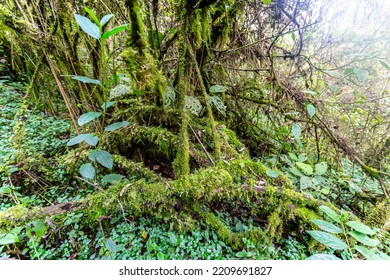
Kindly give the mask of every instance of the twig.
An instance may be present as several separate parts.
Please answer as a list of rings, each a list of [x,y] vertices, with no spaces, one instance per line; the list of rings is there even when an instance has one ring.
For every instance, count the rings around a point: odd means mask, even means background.
[[[74,177],[78,179],[79,179],[88,184],[101,191],[104,191],[104,189],[100,188],[96,183],[92,183],[88,181],[81,177],[77,176]]]
[[[190,128],[197,140],[200,144],[203,150],[206,154],[214,166],[215,164],[211,156],[206,149],[198,136],[190,124],[189,125]]]

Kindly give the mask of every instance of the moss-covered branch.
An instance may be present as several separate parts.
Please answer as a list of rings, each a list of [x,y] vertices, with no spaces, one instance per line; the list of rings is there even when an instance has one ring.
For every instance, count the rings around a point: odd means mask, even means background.
[[[217,204],[228,205],[236,205],[248,209],[251,216],[268,220],[267,234],[272,237],[278,231],[300,229],[295,227],[297,223],[308,223],[310,219],[317,217],[318,206],[325,203],[318,200],[307,197],[293,190],[290,183],[285,177],[271,178],[266,176],[266,167],[260,163],[243,159],[239,159],[225,163],[219,163],[215,167],[199,170],[193,174],[181,176],[178,180],[166,181],[162,180],[155,182],[143,179],[127,184],[117,184],[104,191],[92,194],[81,200],[44,208],[29,208],[18,206],[0,212],[0,231],[6,231],[14,227],[36,219],[44,219],[53,215],[57,216],[70,211],[82,211],[85,218],[92,223],[96,221],[96,216],[100,213],[111,215],[120,212],[123,205],[126,215],[133,217],[149,216],[173,223],[176,228],[183,230],[189,230],[196,226],[199,217],[216,230],[223,240],[239,246],[240,242],[218,218],[212,214],[213,205]],[[259,231],[253,236],[258,236]]]

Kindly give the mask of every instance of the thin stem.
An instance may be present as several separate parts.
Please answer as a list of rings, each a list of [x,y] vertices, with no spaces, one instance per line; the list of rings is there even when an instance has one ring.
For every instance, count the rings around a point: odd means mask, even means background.
[[[31,238],[31,241],[35,252],[37,256],[38,260],[40,260],[40,255],[37,250],[36,247],[34,240],[34,238]]]

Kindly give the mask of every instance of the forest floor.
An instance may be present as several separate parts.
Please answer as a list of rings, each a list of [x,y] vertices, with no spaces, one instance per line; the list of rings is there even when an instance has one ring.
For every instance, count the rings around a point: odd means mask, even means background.
[[[179,231],[169,223],[151,218],[129,218],[119,211],[116,215],[96,217],[96,222],[92,224],[85,220],[82,212],[68,213],[62,218],[61,226],[48,219],[44,221],[34,221],[28,226],[20,226],[5,234],[0,233],[0,258],[41,259],[207,259],[277,259],[302,260],[318,252],[319,247],[314,245],[309,235],[297,236],[284,234],[277,236],[270,242],[255,244],[249,239],[242,239],[244,246],[238,250],[233,248],[222,241],[214,229],[201,222],[194,231]],[[96,191],[94,187],[72,177],[62,158],[67,153],[66,144],[69,139],[70,122],[29,106],[24,97],[24,87],[16,83],[0,84],[0,212],[18,205],[29,207],[39,206],[45,207],[71,201],[77,201]],[[363,181],[365,190],[381,193],[378,183],[364,175],[361,171],[353,169],[348,161],[338,175],[330,173],[329,177],[317,179],[330,185],[336,176],[350,193],[360,192]],[[222,210],[214,213],[233,232],[245,232],[256,227],[267,228],[263,221],[258,221],[248,216],[228,213]],[[390,250],[390,240],[381,243],[381,250],[388,254]],[[299,184],[299,170],[294,171],[298,174],[290,178],[294,184]],[[326,190],[317,192],[317,197],[321,199],[328,194]],[[23,133],[20,132],[20,122],[24,125]],[[322,248],[322,253],[334,251]],[[273,161],[272,155],[268,160]]]

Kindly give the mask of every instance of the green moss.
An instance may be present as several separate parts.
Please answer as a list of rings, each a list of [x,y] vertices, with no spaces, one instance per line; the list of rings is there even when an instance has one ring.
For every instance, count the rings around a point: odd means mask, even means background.
[[[220,162],[216,166],[198,170],[191,174],[183,174],[175,180],[167,181],[158,178],[145,170],[141,170],[148,179],[144,178],[134,182],[113,184],[109,189],[92,194],[77,203],[75,210],[82,211],[87,222],[94,223],[99,215],[109,215],[120,212],[124,209],[127,216],[134,217],[154,217],[170,224],[181,230],[189,230],[197,224],[197,218],[200,214],[209,226],[214,228],[222,240],[236,248],[241,248],[243,236],[250,236],[265,239],[261,230],[243,235],[241,233],[233,234],[221,220],[212,214],[211,206],[216,203],[245,208],[255,217],[269,220],[266,232],[270,240],[282,234],[284,230],[289,231],[296,229],[296,224],[300,221],[306,223],[317,216],[319,201],[306,197],[290,188],[286,188],[282,185],[272,186],[280,181],[265,177],[266,168],[263,164],[246,159],[237,159],[226,163]],[[51,214],[42,209],[29,210],[24,208],[11,208],[0,213],[0,229],[9,228],[16,224],[21,224],[33,218],[41,218]],[[118,156],[114,156],[116,161],[124,168],[136,168],[138,167]],[[265,181],[259,188],[259,180]]]
[[[185,75],[187,52],[187,47],[184,36],[183,32],[179,32],[179,54],[178,69],[177,73],[178,77],[178,108],[180,112],[181,118],[181,125],[177,145],[178,145],[176,157],[173,163],[173,168],[175,173],[175,177],[179,178],[190,173],[189,158],[189,141],[188,128],[189,118],[187,113],[184,109],[186,92],[186,87],[187,77]],[[180,13],[180,19],[183,24],[184,22],[185,9]]]
[[[230,245],[233,244],[233,236],[231,232],[225,224],[216,216],[212,213],[208,211],[204,211],[200,210],[199,213],[202,217],[207,225],[215,231],[220,239],[225,243]],[[236,244],[236,242],[238,241],[234,240]]]
[[[270,238],[271,243],[276,234],[280,234],[279,235],[282,233],[283,225],[283,221],[281,218],[280,212],[280,208],[279,208],[273,212],[268,218],[268,224],[266,232]]]
[[[182,122],[179,135],[177,146],[177,153],[175,159],[173,163],[173,168],[175,173],[175,177],[180,178],[181,176],[188,175],[190,172],[189,159],[189,147],[188,124],[188,117],[186,112],[183,112],[182,118]]]
[[[294,214],[307,223],[311,223],[309,222],[313,219],[322,219],[320,215],[316,212],[307,208],[303,207],[299,207],[294,210]]]
[[[178,141],[178,137],[168,130],[164,128],[160,127],[150,127],[139,125],[134,124],[130,125],[128,130],[124,130],[117,133],[111,135],[110,141],[108,141],[112,146],[116,146],[116,150],[124,151],[126,148],[131,149],[135,146],[144,150],[146,155],[147,154],[158,157],[162,155],[169,159],[173,159],[178,148],[176,144]]]
[[[23,225],[29,221],[45,217],[45,215],[39,207],[30,208],[20,205],[18,205],[4,211],[0,211],[0,232],[6,232],[17,226]]]

